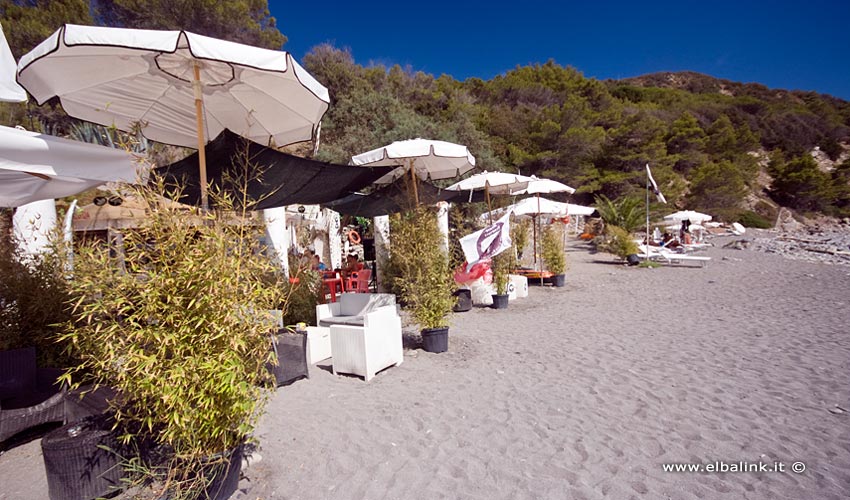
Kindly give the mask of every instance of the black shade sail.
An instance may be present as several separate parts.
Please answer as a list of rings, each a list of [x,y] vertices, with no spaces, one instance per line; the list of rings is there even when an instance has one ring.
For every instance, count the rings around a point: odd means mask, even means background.
[[[391,171],[395,167],[359,167],[334,164],[302,158],[277,151],[243,138],[228,130],[224,131],[206,146],[207,175],[210,186],[210,206],[214,207],[218,199],[215,193],[227,194],[230,198],[238,201],[242,197],[243,185],[250,200],[244,205],[252,211],[295,204],[324,204],[351,195]],[[153,169],[154,175],[162,178],[175,201],[200,207],[200,190],[198,152],[168,166]]]
[[[343,214],[364,217],[374,217],[409,210],[413,204],[410,192],[409,181],[408,177],[402,177],[394,182],[374,191],[367,195],[356,193],[334,201],[322,204],[326,207]],[[420,204],[428,205],[443,201],[458,203],[484,201],[484,192],[473,192],[471,196],[469,191],[446,191],[426,181],[419,181],[417,187]]]

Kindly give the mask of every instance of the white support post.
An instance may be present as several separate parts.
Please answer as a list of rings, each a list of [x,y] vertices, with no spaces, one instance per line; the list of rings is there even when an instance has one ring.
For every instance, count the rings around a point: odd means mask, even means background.
[[[378,292],[385,292],[385,287],[383,287],[382,265],[388,257],[390,245],[390,236],[389,219],[387,215],[373,218],[373,229],[375,249],[376,259],[375,258]]]
[[[288,252],[290,245],[290,239],[289,230],[286,225],[286,211],[285,207],[277,207],[263,210],[263,218],[266,225],[266,236],[276,259],[287,277],[289,274]]]
[[[328,222],[327,229],[329,241],[330,269],[338,269],[342,267],[342,246],[340,230],[341,228],[340,213],[327,209],[326,217]]]
[[[438,209],[437,218],[438,227],[443,236],[441,243],[442,250],[447,253],[449,249],[449,221],[448,217],[450,206],[450,204],[444,201],[437,202]]]

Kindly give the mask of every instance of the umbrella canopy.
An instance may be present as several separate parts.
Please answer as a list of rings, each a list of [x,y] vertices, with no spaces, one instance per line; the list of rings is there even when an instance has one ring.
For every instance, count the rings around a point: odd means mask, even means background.
[[[26,92],[15,80],[16,64],[2,29],[2,25],[0,25],[0,101],[7,102],[23,102],[27,101],[27,96]]]
[[[698,212],[690,210],[684,210],[686,211],[681,211],[665,216],[663,220],[672,221],[681,221],[688,220],[692,223],[700,223],[712,220],[712,216]]]
[[[566,192],[569,194],[575,193],[575,189],[565,184],[552,180],[539,178],[532,176],[533,180],[528,183],[527,187],[513,194],[546,194],[562,192]]]
[[[197,66],[204,104],[205,126],[201,132],[206,142],[227,128],[256,142],[281,146],[311,139],[330,102],[327,89],[320,84],[287,53],[220,40],[183,31],[164,31],[82,26],[67,24],[19,60],[18,80],[40,104],[57,95],[65,111],[74,117],[127,131],[138,122],[143,125],[142,132],[148,139],[163,143],[194,148],[198,145],[193,84]]]
[[[519,216],[526,215],[530,216],[545,215],[568,215],[568,204],[554,201],[546,198],[530,197],[522,200],[502,210],[513,210],[514,214]]]
[[[0,207],[14,207],[38,200],[60,198],[78,193],[107,182],[135,182],[137,177],[136,159],[129,153],[121,150],[0,126]]]
[[[567,203],[567,214],[572,215],[589,216],[593,214],[596,210],[594,207],[590,207],[579,205]]]
[[[361,168],[344,165],[337,165],[298,157],[277,151],[240,137],[226,129],[206,147],[208,169],[210,184],[229,194],[231,199],[238,200],[245,188],[251,202],[250,209],[257,210],[295,204],[311,205],[325,203],[342,198],[373,183],[376,179],[391,171],[392,167]],[[199,155],[195,153],[171,165],[155,169],[154,173],[162,177],[167,185],[178,189],[172,189],[176,201],[187,204],[200,205],[200,186],[198,174]]]
[[[183,31],[163,31],[81,26],[67,24],[20,59],[17,79],[41,104],[55,96],[59,98],[65,111],[74,117],[127,131],[140,124],[144,135],[150,140],[199,149],[202,198],[206,198],[204,144],[227,128],[258,143],[280,146],[313,139],[317,134],[320,122],[329,105],[329,92],[286,53],[220,40]]]
[[[535,179],[532,177],[503,172],[490,172],[484,171],[473,175],[450,186],[444,189],[454,191],[478,191],[487,189],[491,194],[513,194],[517,191],[525,189],[530,181]]]
[[[366,152],[352,157],[351,164],[359,166],[399,166],[410,162],[414,173],[423,180],[435,180],[452,178],[463,174],[474,168],[476,161],[466,146],[442,141],[429,140],[418,138],[413,140],[397,141],[389,145]],[[407,170],[400,167],[376,182],[380,184],[387,184],[404,175]]]

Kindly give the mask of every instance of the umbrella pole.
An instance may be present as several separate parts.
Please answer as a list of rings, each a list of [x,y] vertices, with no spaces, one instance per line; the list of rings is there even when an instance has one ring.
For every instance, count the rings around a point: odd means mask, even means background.
[[[485,181],[485,195],[487,203],[488,209],[488,214],[489,224],[491,225],[493,224],[492,217],[492,210],[489,191],[489,183]]]
[[[414,163],[415,159],[410,159],[410,169],[413,186],[414,199],[417,206],[419,204],[418,191],[417,182],[417,178],[415,172]]]
[[[193,87],[195,100],[197,133],[199,160],[201,201],[202,209],[206,212],[209,208],[207,186],[207,179],[205,149],[203,118],[203,106],[200,75],[200,67],[198,61],[193,64],[194,70],[194,76]]]

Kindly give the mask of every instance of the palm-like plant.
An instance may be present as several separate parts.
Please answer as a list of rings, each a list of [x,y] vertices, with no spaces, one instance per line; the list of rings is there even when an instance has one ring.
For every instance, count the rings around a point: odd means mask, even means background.
[[[645,213],[642,209],[642,202],[638,198],[630,197],[622,197],[615,201],[610,200],[606,195],[597,195],[595,198],[595,205],[605,223],[610,226],[617,226],[625,230],[630,233],[636,231],[645,224]]]

